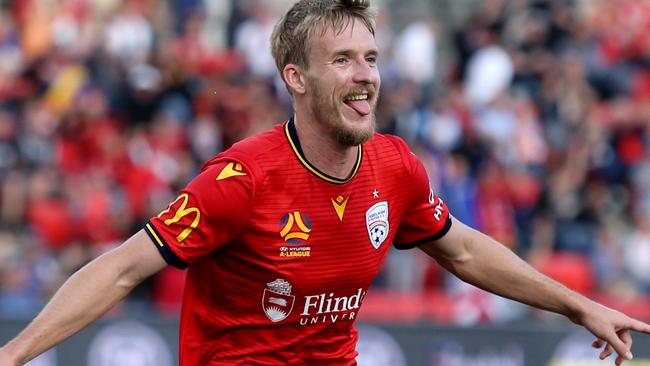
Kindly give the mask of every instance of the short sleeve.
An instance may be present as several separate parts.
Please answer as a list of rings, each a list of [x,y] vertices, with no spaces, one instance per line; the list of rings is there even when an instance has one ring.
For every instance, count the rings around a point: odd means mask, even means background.
[[[252,171],[239,161],[227,160],[217,161],[207,167],[185,187],[168,207],[157,216],[152,218],[145,226],[145,230],[169,265],[184,268],[201,257],[211,253],[227,244],[237,237],[247,223],[251,209],[251,203],[254,196],[254,181]]]
[[[440,239],[448,232],[451,227],[451,217],[448,208],[442,199],[436,195],[430,185],[428,175],[422,163],[413,154],[409,154],[410,162],[412,167],[412,173],[410,181],[411,193],[410,204],[400,225],[393,245],[398,249],[409,249],[429,241]]]

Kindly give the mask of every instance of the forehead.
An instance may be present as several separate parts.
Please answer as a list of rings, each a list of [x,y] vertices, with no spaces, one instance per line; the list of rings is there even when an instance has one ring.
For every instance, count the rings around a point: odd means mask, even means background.
[[[320,57],[327,56],[342,50],[364,53],[369,52],[376,52],[377,48],[374,36],[362,21],[353,17],[349,22],[345,22],[341,28],[335,28],[330,24],[315,30],[311,37],[310,45],[312,57]]]

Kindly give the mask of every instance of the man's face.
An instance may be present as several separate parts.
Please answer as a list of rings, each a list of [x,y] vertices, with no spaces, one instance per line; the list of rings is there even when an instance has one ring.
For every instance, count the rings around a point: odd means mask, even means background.
[[[323,32],[317,31],[312,38],[309,59],[309,67],[306,73],[306,94],[311,112],[317,123],[324,127],[326,132],[342,146],[355,146],[371,138],[375,128],[375,109],[379,92],[380,80],[377,64],[378,53],[374,37],[362,22],[355,19],[341,32],[334,32],[330,26]]]

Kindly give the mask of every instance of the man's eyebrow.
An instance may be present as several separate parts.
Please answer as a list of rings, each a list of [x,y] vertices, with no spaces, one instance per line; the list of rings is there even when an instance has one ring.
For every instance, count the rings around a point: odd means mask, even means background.
[[[352,54],[357,53],[357,51],[352,49],[347,48],[343,48],[341,49],[336,49],[331,52],[332,57],[333,56],[338,55],[348,55]],[[362,53],[365,55],[369,55],[367,54],[374,55],[378,55],[380,51],[376,48],[372,48]]]

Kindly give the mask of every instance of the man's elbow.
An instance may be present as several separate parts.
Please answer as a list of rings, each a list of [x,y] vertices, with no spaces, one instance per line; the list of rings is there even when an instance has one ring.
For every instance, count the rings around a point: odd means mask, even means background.
[[[434,257],[441,266],[458,276],[472,267],[475,260],[475,255],[471,248],[473,244],[470,238],[466,237],[462,237],[452,244],[451,249],[437,253]]]
[[[142,282],[146,277],[139,268],[137,259],[128,256],[121,252],[121,248],[116,248],[102,255],[95,260],[95,264],[100,271],[104,268],[109,271],[112,272],[110,276],[114,278],[114,286],[121,290],[128,292]]]

